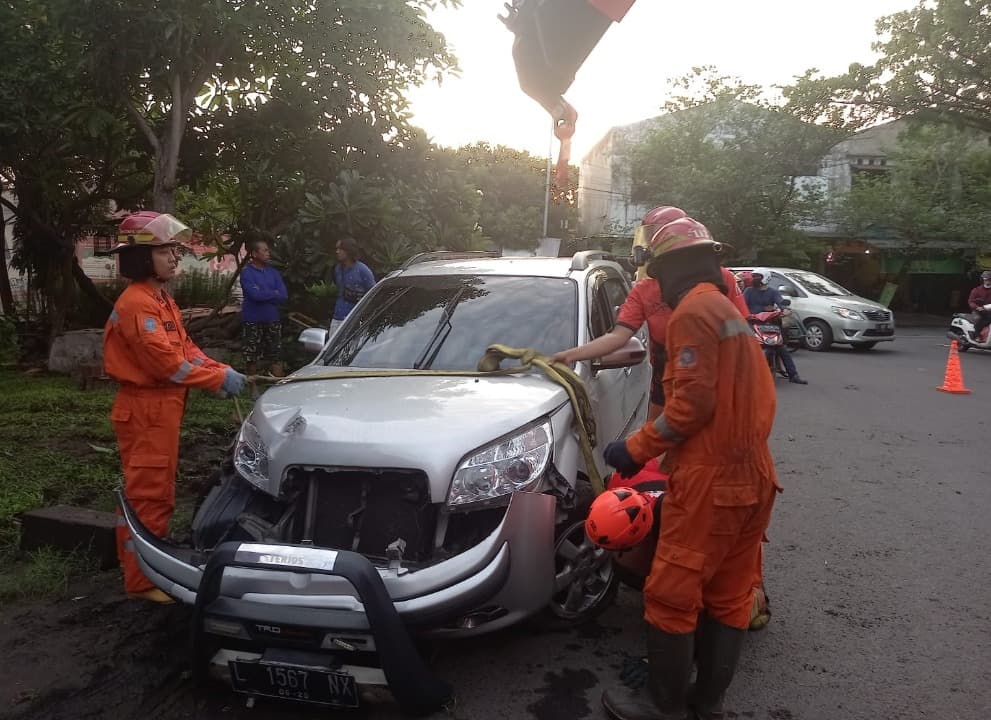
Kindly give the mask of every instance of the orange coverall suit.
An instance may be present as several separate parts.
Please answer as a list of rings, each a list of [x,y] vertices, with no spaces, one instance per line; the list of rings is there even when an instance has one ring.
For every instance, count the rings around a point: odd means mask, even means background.
[[[666,452],[665,464],[671,473],[664,502],[661,533],[644,590],[646,621],[666,632],[682,634],[693,631],[702,608],[716,621],[742,630],[749,627],[754,577],[759,577],[761,540],[768,525],[778,484],[767,441],[772,427],[776,405],[775,390],[762,353],[740,313],[713,283],[700,283],[683,298],[669,319],[667,337],[668,357],[664,377],[667,399],[663,414],[627,440],[627,449],[638,464]]]
[[[144,525],[157,536],[164,537],[175,505],[175,475],[177,470],[180,426],[189,386],[216,391],[222,386],[227,366],[207,358],[185,334],[178,307],[169,295],[144,282],[134,282],[121,294],[105,326],[104,343],[104,363],[107,374],[120,383],[111,411],[111,421],[118,441],[125,480],[125,496]],[[140,570],[123,517],[118,510],[117,539],[118,555],[124,570],[125,590],[131,594],[154,588]]]

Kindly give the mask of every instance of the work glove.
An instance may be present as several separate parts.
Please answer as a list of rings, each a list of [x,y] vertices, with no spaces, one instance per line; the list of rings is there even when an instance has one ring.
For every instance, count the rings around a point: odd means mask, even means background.
[[[230,367],[226,367],[223,383],[220,389],[223,396],[232,395],[238,395],[242,390],[247,379],[246,376],[236,371]]]
[[[982,306],[981,309],[985,311],[991,311],[991,304],[986,304]]]
[[[619,473],[622,478],[627,479],[636,475],[643,467],[643,463],[637,463],[631,455],[628,449],[625,441],[615,441],[609,443],[605,448],[603,454],[606,463],[615,468]]]

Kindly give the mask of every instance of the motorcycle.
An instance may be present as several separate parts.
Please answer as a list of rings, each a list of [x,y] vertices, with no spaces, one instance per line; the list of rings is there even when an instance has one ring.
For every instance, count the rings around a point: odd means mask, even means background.
[[[748,317],[748,323],[763,351],[769,367],[772,373],[776,372],[784,377],[788,377],[778,353],[779,348],[787,351],[785,335],[782,325],[782,320],[787,310],[779,309],[769,311],[753,314]]]
[[[958,313],[953,316],[947,338],[957,341],[959,352],[965,352],[972,348],[984,350],[991,350],[991,326],[984,327],[979,338],[975,332],[975,327],[979,317],[978,313]],[[985,305],[980,309],[991,312],[991,304]]]

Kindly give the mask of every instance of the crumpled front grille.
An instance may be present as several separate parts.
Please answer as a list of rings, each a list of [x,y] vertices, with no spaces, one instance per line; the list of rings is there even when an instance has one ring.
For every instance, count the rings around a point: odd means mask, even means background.
[[[390,470],[344,471],[311,470],[316,482],[309,502],[315,503],[313,542],[318,546],[359,552],[373,558],[386,559],[389,545],[400,539],[405,542],[404,559],[416,562],[431,560],[436,522],[436,507],[431,503],[428,479],[423,472]]]

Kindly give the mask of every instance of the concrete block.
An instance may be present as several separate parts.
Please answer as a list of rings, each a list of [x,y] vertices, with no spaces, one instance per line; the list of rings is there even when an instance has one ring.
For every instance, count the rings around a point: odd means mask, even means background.
[[[99,561],[101,570],[116,567],[118,563],[116,549],[115,532],[117,517],[114,513],[64,505],[58,505],[21,513],[21,550],[28,551],[49,547],[68,552],[79,550],[90,555]]]
[[[79,366],[96,366],[102,368],[103,364],[103,329],[89,329],[66,332],[54,339],[49,353],[48,366],[49,371],[66,374],[72,374]]]

